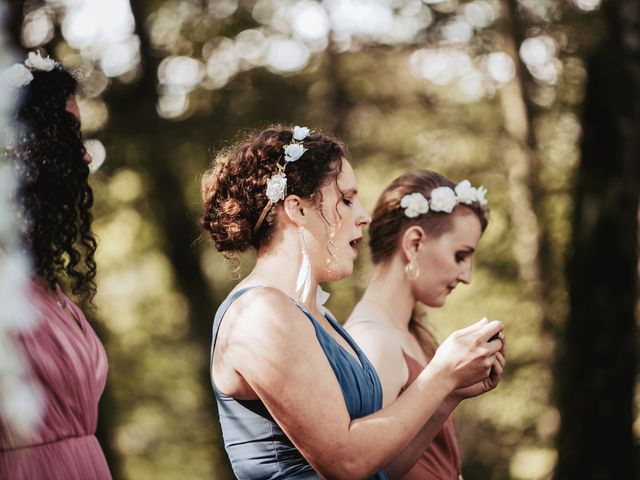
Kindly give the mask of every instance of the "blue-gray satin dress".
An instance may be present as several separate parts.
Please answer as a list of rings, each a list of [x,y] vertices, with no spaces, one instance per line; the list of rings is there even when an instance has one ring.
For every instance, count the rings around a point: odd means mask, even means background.
[[[235,475],[239,480],[312,479],[320,478],[274,420],[262,402],[258,400],[245,401],[232,398],[216,388],[214,379],[213,388],[217,403],[225,447]],[[382,388],[374,367],[347,332],[328,314],[326,318],[336,331],[344,338],[357,354],[360,363],[328,334],[306,309],[294,302],[314,326],[317,338],[339,382],[347,409],[352,419],[359,418],[375,412],[382,407]],[[232,292],[218,308],[214,322],[211,354],[213,357],[217,335],[223,315],[234,301],[250,289],[258,287],[252,286]],[[370,480],[384,480],[388,478],[384,471],[380,471]],[[313,391],[308,391],[309,396],[315,395]]]

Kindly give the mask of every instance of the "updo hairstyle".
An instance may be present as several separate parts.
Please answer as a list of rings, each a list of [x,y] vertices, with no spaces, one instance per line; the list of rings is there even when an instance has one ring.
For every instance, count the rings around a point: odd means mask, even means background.
[[[263,210],[269,201],[266,194],[267,181],[278,172],[278,163],[284,164],[284,147],[293,141],[293,127],[276,125],[246,137],[230,148],[218,154],[211,169],[204,173],[202,180],[203,213],[200,224],[209,234],[217,250],[229,257],[252,248],[258,250],[269,242],[273,235],[279,202],[271,207],[263,222],[254,234],[254,229]],[[342,142],[331,136],[313,131],[302,143],[306,149],[301,158],[286,165],[287,195],[294,194],[306,199],[312,199],[316,207],[323,205],[320,189],[332,181],[337,184],[337,178],[342,168],[342,160],[346,155],[345,147]]]

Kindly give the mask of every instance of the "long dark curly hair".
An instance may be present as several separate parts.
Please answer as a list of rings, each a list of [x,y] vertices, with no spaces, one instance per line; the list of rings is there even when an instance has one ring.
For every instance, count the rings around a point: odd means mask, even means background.
[[[34,266],[34,274],[45,281],[52,290],[58,284],[67,284],[73,293],[83,300],[92,300],[97,289],[94,280],[96,273],[95,253],[96,241],[91,229],[93,194],[88,182],[89,169],[84,159],[86,152],[83,141],[78,118],[67,110],[67,101],[75,95],[78,85],[77,80],[60,65],[56,65],[51,71],[33,71],[33,81],[19,89],[15,110],[16,132],[13,143],[6,153],[17,173],[18,185],[15,201],[18,206],[24,244],[31,254]]]

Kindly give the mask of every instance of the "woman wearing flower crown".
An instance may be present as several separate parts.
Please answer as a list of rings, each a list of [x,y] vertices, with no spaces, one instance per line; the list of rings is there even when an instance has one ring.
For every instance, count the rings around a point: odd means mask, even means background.
[[[218,156],[215,166],[202,179],[204,210],[202,225],[209,232],[217,250],[228,256],[254,248],[258,252],[255,266],[219,307],[214,320],[211,362],[211,373],[225,444],[235,475],[240,479],[307,479],[323,477],[349,479],[387,479],[384,469],[405,447],[454,390],[486,380],[492,367],[499,368],[497,354],[501,343],[485,341],[502,330],[501,322],[480,322],[449,337],[439,348],[430,363],[396,403],[382,409],[382,390],[376,371],[358,346],[322,305],[325,296],[317,284],[350,276],[357,253],[356,247],[371,219],[360,203],[355,175],[340,140],[301,127],[285,128],[275,126],[247,138]]]
[[[460,283],[468,284],[471,279],[471,259],[487,223],[485,189],[472,187],[466,180],[456,185],[442,175],[428,171],[415,171],[400,176],[385,189],[377,203],[370,228],[370,246],[374,267],[372,277],[364,294],[345,326],[373,364],[380,378],[383,394],[383,407],[392,406],[403,398],[427,366],[437,359],[438,345],[425,327],[419,323],[417,313],[418,303],[433,307],[442,307],[448,294]],[[388,467],[389,477],[410,480],[450,480],[461,478],[461,461],[452,420],[450,414],[463,399],[482,394],[494,388],[500,380],[505,363],[504,336],[502,332],[491,343],[499,350],[491,374],[474,384],[450,392],[418,435]]]
[[[2,74],[2,81],[16,88],[15,134],[5,155],[17,175],[18,185],[15,201],[18,209],[24,247],[30,255],[33,267],[30,296],[38,318],[35,326],[18,334],[17,340],[26,362],[27,373],[40,395],[36,402],[31,396],[24,399],[41,411],[40,421],[29,438],[16,434],[0,416],[0,478],[16,480],[49,479],[69,480],[110,479],[111,475],[102,450],[95,436],[98,402],[104,388],[107,374],[107,359],[102,345],[80,309],[63,293],[62,285],[79,298],[90,300],[95,293],[95,239],[91,231],[93,195],[88,180],[92,159],[85,149],[81,136],[78,106],[75,99],[77,82],[60,64],[32,52],[24,64],[16,64]]]

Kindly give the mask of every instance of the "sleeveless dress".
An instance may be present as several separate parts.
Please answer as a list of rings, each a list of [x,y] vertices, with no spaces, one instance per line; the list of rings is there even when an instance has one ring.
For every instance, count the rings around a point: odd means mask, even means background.
[[[59,297],[67,312],[40,286],[34,283],[31,288],[32,300],[39,312],[40,320],[34,330],[19,333],[17,341],[23,352],[29,376],[44,395],[44,410],[40,423],[30,439],[17,439],[11,434],[0,416],[0,479],[23,480],[107,480],[112,478],[101,448],[95,436],[99,400],[105,385],[108,367],[107,358],[102,345],[80,309],[59,291]],[[68,312],[74,317],[69,319]]]
[[[455,480],[462,479],[461,473],[461,460],[452,417],[449,416],[436,436],[411,470],[403,476],[401,480]],[[409,378],[401,390],[400,395],[414,382],[424,368],[417,360],[403,351],[404,358],[409,370]]]
[[[303,480],[320,478],[278,425],[260,400],[237,400],[221,392],[211,380],[218,407],[225,447],[235,475],[240,480],[264,480],[287,479]],[[378,377],[373,366],[346,331],[329,315],[324,316],[336,331],[344,338],[357,354],[360,363],[337,342],[333,339],[309,312],[292,300],[292,301],[314,326],[316,336],[339,382],[350,417],[354,419],[374,413],[382,407],[382,388]],[[211,354],[212,360],[218,332],[223,315],[234,301],[247,291],[259,287],[253,286],[232,292],[219,307],[214,320]],[[387,475],[381,470],[370,480],[387,480]]]

